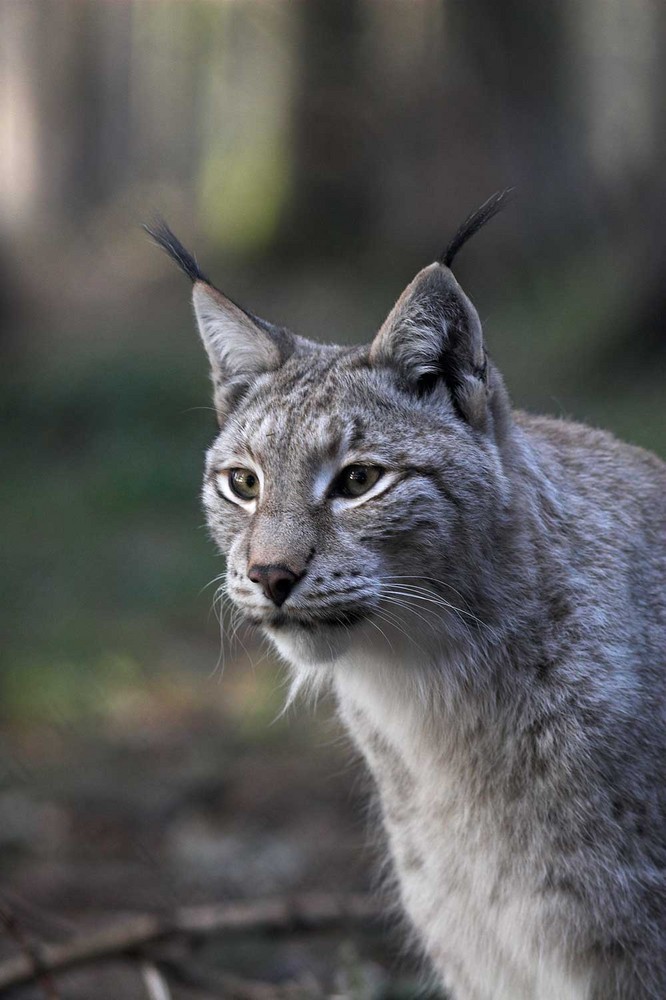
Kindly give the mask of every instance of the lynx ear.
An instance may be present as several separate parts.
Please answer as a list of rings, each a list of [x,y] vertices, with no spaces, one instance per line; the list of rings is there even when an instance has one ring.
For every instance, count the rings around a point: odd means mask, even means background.
[[[464,418],[475,424],[482,420],[488,388],[488,370],[480,320],[474,307],[460,287],[449,268],[442,264],[436,263],[423,269],[402,294],[372,343],[370,353],[371,363],[398,368],[409,385],[416,391],[425,391],[441,381],[446,384],[454,404]]]
[[[447,387],[453,404],[461,416],[478,429],[487,430],[492,426],[498,436],[510,421],[510,407],[499,372],[487,361],[480,320],[474,307],[460,287],[450,269],[453,260],[468,240],[494,217],[506,204],[511,194],[510,189],[496,193],[465,219],[436,263],[424,268],[404,291],[371,345],[370,362],[397,367],[409,385],[420,392],[442,383]]]
[[[209,358],[214,389],[214,399],[219,418],[223,420],[234,401],[241,395],[259,375],[275,370],[282,364],[289,352],[288,334],[252,317],[212,286],[202,281],[196,281],[193,290],[193,305],[199,331]]]
[[[249,314],[216,289],[203,274],[192,254],[187,251],[163,220],[158,220],[152,227],[144,227],[155,243],[168,254],[193,283],[193,305],[200,334],[209,358],[214,389],[214,399],[219,421],[223,421],[234,402],[260,374],[277,369],[293,350],[294,340],[291,334]]]

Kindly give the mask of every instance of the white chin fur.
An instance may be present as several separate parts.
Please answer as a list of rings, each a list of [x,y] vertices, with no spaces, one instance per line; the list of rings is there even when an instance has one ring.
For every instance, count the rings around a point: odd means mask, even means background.
[[[350,635],[348,630],[328,627],[324,627],[311,631],[296,627],[285,627],[274,629],[266,627],[265,631],[279,653],[288,663],[297,668],[310,668],[315,669],[319,666],[329,666],[346,653],[350,645]]]

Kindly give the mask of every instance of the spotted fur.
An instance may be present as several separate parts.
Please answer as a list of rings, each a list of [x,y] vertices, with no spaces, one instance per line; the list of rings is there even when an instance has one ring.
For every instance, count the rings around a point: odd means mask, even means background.
[[[199,328],[212,362],[221,428],[207,455],[203,499],[211,534],[227,559],[227,591],[236,606],[270,638],[292,669],[294,688],[332,686],[344,721],[374,774],[401,901],[423,949],[454,1000],[657,1000],[666,994],[666,467],[656,457],[584,426],[512,412],[500,374],[486,355],[477,314],[443,262],[420,272],[369,347],[339,348],[304,341],[244,313],[195,275]],[[377,492],[354,505],[334,495],[331,485],[340,469],[354,461],[378,465],[386,476]],[[262,490],[251,512],[219,492],[219,476],[235,466],[257,470]],[[279,608],[247,574],[253,564],[287,567],[299,581]]]

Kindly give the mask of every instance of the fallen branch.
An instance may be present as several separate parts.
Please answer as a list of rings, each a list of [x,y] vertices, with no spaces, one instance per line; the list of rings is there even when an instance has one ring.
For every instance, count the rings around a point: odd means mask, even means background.
[[[14,911],[3,902],[0,906],[0,920],[8,935],[13,938],[20,949],[23,956],[33,970],[32,978],[38,982],[47,1000],[59,1000],[59,995],[52,977],[48,969],[42,965],[40,948],[32,942],[23,928]]]
[[[328,930],[351,923],[377,922],[381,917],[378,906],[366,897],[356,895],[334,896],[327,894],[309,894],[290,899],[284,898],[180,908],[167,918],[146,914],[129,917],[110,926],[80,936],[68,942],[40,946],[37,962],[25,953],[0,963],[0,990],[29,982],[42,975],[137,951],[145,946],[177,936],[197,937],[220,932],[283,933]]]

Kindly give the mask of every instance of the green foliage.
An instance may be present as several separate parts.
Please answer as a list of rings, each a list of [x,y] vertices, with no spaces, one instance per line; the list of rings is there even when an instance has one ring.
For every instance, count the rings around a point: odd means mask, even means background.
[[[3,711],[5,716],[20,721],[25,720],[60,724],[83,723],[84,727],[92,730],[107,713],[114,696],[122,691],[136,686],[140,679],[139,666],[126,656],[106,654],[84,665],[80,662],[47,660],[28,662],[16,661],[6,669],[3,679]]]
[[[210,432],[210,421],[192,405],[208,397],[203,375],[122,359],[95,363],[86,368],[49,371],[33,382],[19,381],[5,388],[0,423],[1,444],[10,469],[0,496],[0,516],[5,527],[5,594],[0,611],[0,624],[8,639],[3,655],[10,666],[51,660],[68,664],[63,675],[84,661],[87,669],[106,655],[144,659],[155,653],[166,634],[203,626],[213,594],[201,594],[201,589],[222,567],[207,541],[198,504],[202,452]],[[42,673],[35,665],[35,684]]]

